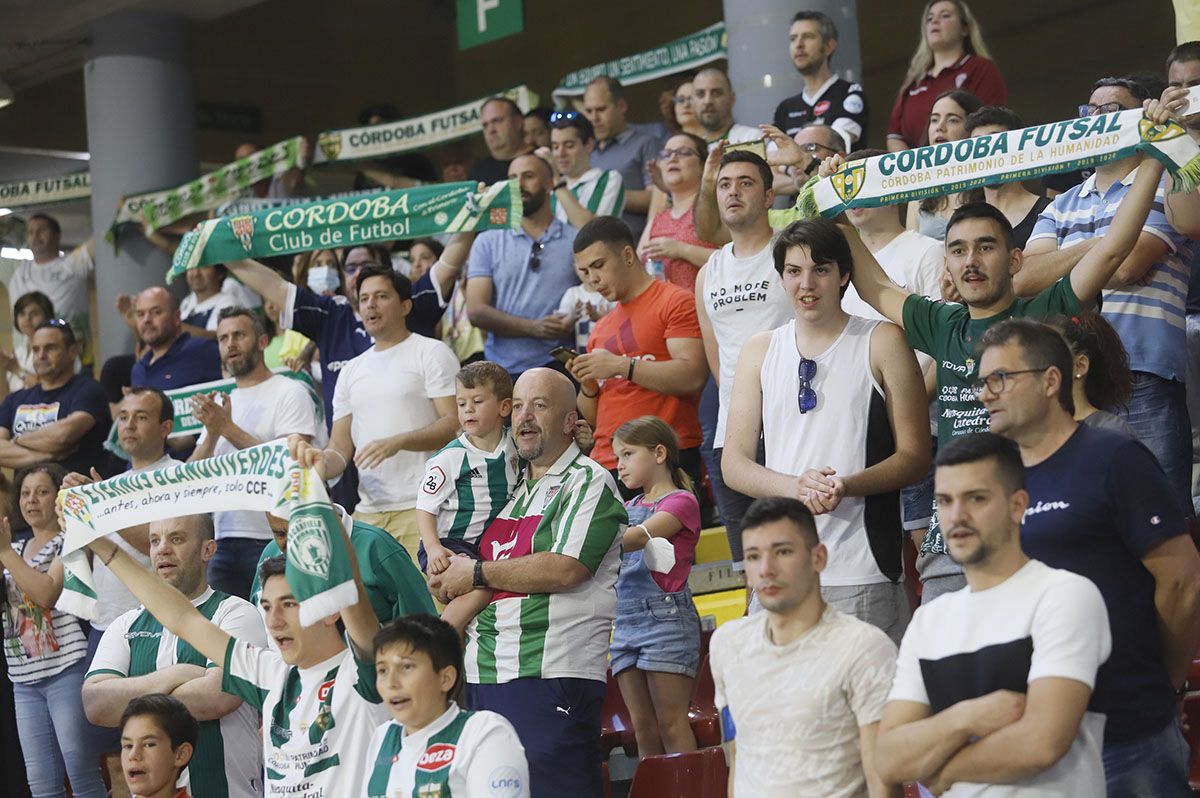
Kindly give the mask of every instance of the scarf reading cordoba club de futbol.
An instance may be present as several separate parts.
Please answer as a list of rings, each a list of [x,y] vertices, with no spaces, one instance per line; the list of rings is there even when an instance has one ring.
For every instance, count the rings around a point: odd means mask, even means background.
[[[1200,187],[1200,148],[1176,122],[1156,126],[1137,108],[932,145],[849,162],[828,178],[810,180],[801,191],[794,208],[771,212],[771,225],[778,229],[797,219],[819,215],[833,217],[850,208],[876,207],[1008,182],[1038,178],[1048,174],[1093,167],[1142,152],[1160,161],[1172,176],[1174,190],[1188,192]],[[1200,86],[1188,91],[1188,113],[1200,112]]]
[[[476,183],[452,183],[321,200],[290,206],[266,209],[247,214],[208,220],[186,234],[178,247],[166,279],[168,283],[188,269],[247,258],[257,259],[323,248],[352,247],[375,242],[427,237],[441,234],[494,229],[520,229],[523,207],[516,180],[505,180],[479,191]]]
[[[94,617],[96,593],[84,547],[98,538],[138,524],[217,510],[265,511],[288,520],[286,581],[300,602],[300,621],[305,627],[354,603],[357,597],[348,550],[348,539],[337,513],[329,501],[323,482],[310,470],[301,469],[282,441],[274,441],[224,455],[152,471],[130,472],[102,481],[60,491],[66,533],[62,553],[65,584],[55,608],[89,620]]]

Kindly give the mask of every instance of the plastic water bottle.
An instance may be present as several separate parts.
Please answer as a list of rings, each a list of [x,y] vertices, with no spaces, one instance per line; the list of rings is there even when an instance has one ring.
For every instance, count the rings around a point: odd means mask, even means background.
[[[657,280],[665,280],[665,271],[663,261],[656,259],[648,259],[646,263],[646,268],[648,273]]]

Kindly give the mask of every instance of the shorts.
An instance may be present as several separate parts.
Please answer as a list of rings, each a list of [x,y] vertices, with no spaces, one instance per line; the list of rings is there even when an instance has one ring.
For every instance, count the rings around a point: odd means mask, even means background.
[[[902,508],[902,527],[907,532],[927,529],[932,521],[934,498],[934,467],[931,460],[930,470],[922,480],[901,490]],[[932,454],[935,460],[937,449],[937,440],[935,436],[932,440]]]
[[[439,540],[444,548],[452,552],[465,555],[475,560],[483,559],[478,546],[462,539],[450,538],[444,538]],[[426,572],[428,560],[424,546],[422,541],[418,546],[417,557],[422,574]]]
[[[386,531],[406,549],[412,559],[416,560],[420,536],[416,521],[416,510],[412,509],[376,512],[370,512],[359,509],[352,515],[354,519],[377,527]]]
[[[679,674],[694,678],[699,665],[700,633],[699,618],[688,591],[665,593],[653,598],[618,599],[617,612],[610,652],[613,675],[632,667],[645,671]]]

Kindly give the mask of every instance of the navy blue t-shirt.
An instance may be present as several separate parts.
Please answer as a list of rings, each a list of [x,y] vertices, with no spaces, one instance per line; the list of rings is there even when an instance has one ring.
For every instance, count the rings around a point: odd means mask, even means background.
[[[10,431],[13,439],[42,428],[56,421],[64,419],[76,412],[86,412],[95,419],[94,425],[80,440],[77,450],[59,462],[69,472],[74,471],[86,474],[92,466],[102,472],[106,471],[108,460],[103,444],[112,424],[108,401],[103,389],[98,382],[87,376],[75,375],[62,387],[47,392],[40,385],[11,394],[0,405],[0,426]]]
[[[1111,744],[1142,738],[1161,731],[1176,715],[1175,695],[1165,663],[1154,598],[1155,580],[1140,560],[1162,542],[1186,532],[1185,522],[1157,458],[1141,443],[1118,433],[1081,424],[1063,446],[1043,462],[1026,470],[1026,488],[1030,497],[1021,532],[1022,547],[1031,558],[1087,577],[1099,588],[1107,607],[1113,642],[1112,655],[1099,671],[1090,707],[1106,714],[1105,741]]]
[[[371,348],[373,342],[347,299],[342,296],[323,297],[304,286],[295,286],[291,311],[290,328],[313,340],[319,349],[322,375],[322,388],[327,424],[331,426],[334,417],[332,405],[338,374],[347,362]],[[431,275],[428,271],[413,286],[413,307],[406,320],[409,331],[435,339],[435,328],[445,309],[439,300]]]
[[[134,364],[131,374],[131,387],[150,387],[165,391],[222,379],[219,350],[216,340],[196,338],[185,332],[180,335],[163,356],[151,363],[152,352],[147,352]]]

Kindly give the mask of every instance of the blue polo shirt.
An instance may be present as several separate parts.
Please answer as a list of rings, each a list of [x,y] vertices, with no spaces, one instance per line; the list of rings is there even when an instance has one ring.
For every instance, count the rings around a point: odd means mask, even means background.
[[[134,365],[131,372],[131,387],[150,387],[165,391],[221,379],[222,375],[218,345],[215,340],[195,338],[184,331],[175,341],[163,356],[152,362],[153,352],[147,352]]]
[[[373,346],[373,339],[365,330],[358,315],[345,297],[338,295],[328,297],[317,294],[306,287],[290,284],[286,307],[281,312],[279,327],[299,332],[315,342],[319,350],[326,424],[331,427],[333,419],[333,397],[339,372],[347,362]],[[432,280],[431,269],[413,285],[413,307],[406,321],[409,331],[435,339],[435,328],[446,306]]]
[[[1161,543],[1186,532],[1186,524],[1158,460],[1143,444],[1122,434],[1081,424],[1067,441],[1044,461],[1026,469],[1026,488],[1030,498],[1021,529],[1021,546],[1032,559],[1085,576],[1099,588],[1108,611],[1113,643],[1111,657],[1099,668],[1090,708],[1106,715],[1105,744],[1141,739],[1162,731],[1177,715],[1174,692],[1164,661],[1155,600],[1155,580],[1141,560]]]
[[[541,245],[538,269],[530,268],[530,258],[535,242],[524,230],[491,230],[480,233],[474,241],[468,262],[468,278],[487,277],[493,281],[493,307],[507,314],[532,319],[539,319],[557,311],[563,295],[568,288],[580,284],[574,266],[573,243],[577,229],[555,218],[537,243]],[[485,344],[485,357],[501,366],[511,374],[518,374],[529,369],[547,365],[552,359],[550,351],[559,345],[569,345],[574,336],[570,334],[561,340],[498,336],[489,331]]]
[[[1166,379],[1184,381],[1187,368],[1185,309],[1190,275],[1191,247],[1187,238],[1174,229],[1164,213],[1164,183],[1160,183],[1143,231],[1164,241],[1168,248],[1167,254],[1150,268],[1137,284],[1103,292],[1102,314],[1118,333],[1128,353],[1130,370],[1151,373]],[[1053,238],[1060,249],[1105,234],[1136,176],[1136,169],[1102,193],[1097,189],[1095,175],[1057,197],[1040,215],[1028,242]]]
[[[591,166],[606,170],[616,170],[621,176],[626,190],[643,190],[648,184],[647,165],[650,160],[657,159],[660,146],[657,140],[643,131],[631,127],[605,142],[598,142],[590,158]],[[630,226],[635,242],[639,238],[646,223],[646,215],[624,211],[621,218]]]

